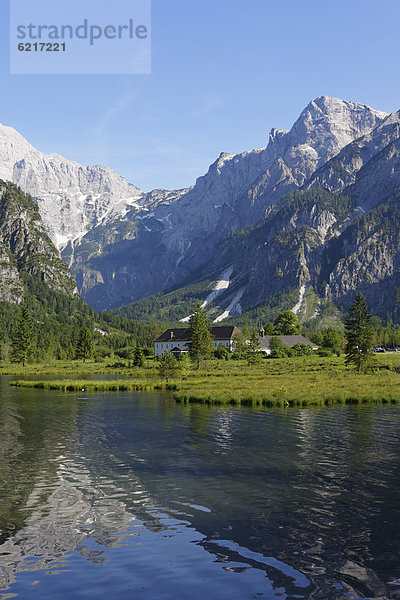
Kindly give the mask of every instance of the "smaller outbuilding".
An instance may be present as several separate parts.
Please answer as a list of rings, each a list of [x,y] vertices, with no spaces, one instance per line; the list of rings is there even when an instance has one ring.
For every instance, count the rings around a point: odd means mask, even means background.
[[[290,348],[298,344],[304,344],[312,347],[313,350],[317,350],[320,348],[318,346],[303,336],[301,335],[272,336],[271,335],[263,336],[261,333],[260,340],[260,351],[270,355],[271,351],[270,346],[270,341],[272,337],[278,337],[282,341],[283,345]]]

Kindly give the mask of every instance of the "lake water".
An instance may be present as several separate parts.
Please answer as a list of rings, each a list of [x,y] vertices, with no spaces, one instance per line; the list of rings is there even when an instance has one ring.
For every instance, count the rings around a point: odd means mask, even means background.
[[[121,600],[228,600],[302,598],[317,600],[368,598],[400,598],[400,407],[376,406],[278,410],[177,405],[166,396],[145,393],[69,394],[8,388],[7,378],[2,378],[0,402],[0,598],[73,600],[117,598]]]

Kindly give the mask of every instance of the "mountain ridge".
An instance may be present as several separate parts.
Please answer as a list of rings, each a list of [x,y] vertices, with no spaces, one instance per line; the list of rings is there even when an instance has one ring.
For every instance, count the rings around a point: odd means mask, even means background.
[[[48,232],[56,241],[77,282],[80,293],[97,310],[115,308],[154,295],[168,295],[172,289],[186,299],[181,312],[176,312],[177,320],[185,318],[191,303],[186,289],[203,289],[200,299],[212,298],[206,305],[213,319],[223,320],[263,306],[292,308],[303,318],[309,318],[325,303],[333,302],[339,309],[344,307],[353,286],[368,284],[350,273],[351,261],[329,274],[333,282],[321,280],[321,261],[334,261],[329,253],[335,238],[340,238],[362,216],[393,200],[400,189],[400,113],[377,111],[363,104],[321,96],[309,103],[289,130],[271,129],[267,146],[237,154],[222,152],[193,186],[179,190],[154,190],[146,194],[105,167],[84,167],[53,155],[43,155],[34,150],[13,165],[12,175],[24,188],[32,188]],[[0,129],[0,159],[4,151],[4,129]],[[363,255],[365,238],[355,236],[360,242],[359,253]],[[389,261],[397,264],[395,244]],[[228,271],[229,281],[224,289],[224,275]],[[381,263],[382,278],[389,276]],[[394,311],[388,300],[385,311]],[[375,237],[384,234],[376,230]]]

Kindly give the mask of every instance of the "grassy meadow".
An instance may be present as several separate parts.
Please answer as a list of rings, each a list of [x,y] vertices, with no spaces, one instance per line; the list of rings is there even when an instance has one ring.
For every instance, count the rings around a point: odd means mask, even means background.
[[[177,374],[167,382],[159,377],[156,361],[148,361],[144,368],[129,367],[128,363],[111,361],[100,363],[88,362],[84,364],[76,362],[29,365],[23,368],[16,365],[1,365],[0,374],[9,374],[19,378],[10,385],[69,391],[97,392],[102,391],[169,390],[177,402],[197,402],[213,404],[232,404],[278,406],[300,406],[342,403],[400,403],[400,353],[376,354],[367,372],[360,374],[345,366],[344,357],[322,357],[316,356],[279,359],[264,359],[258,366],[250,366],[244,361],[211,361],[200,369]],[[107,375],[107,379],[101,380],[101,374]],[[97,375],[95,379],[90,379],[90,375]],[[47,378],[40,379],[41,374]]]

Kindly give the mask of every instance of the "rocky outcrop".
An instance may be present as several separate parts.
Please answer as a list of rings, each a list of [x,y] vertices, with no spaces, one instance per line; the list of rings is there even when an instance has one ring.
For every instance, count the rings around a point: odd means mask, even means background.
[[[49,288],[57,292],[71,296],[77,293],[76,285],[67,267],[60,258],[57,250],[50,239],[45,230],[37,205],[29,195],[25,195],[16,185],[0,181],[0,300],[18,304],[23,300],[25,287],[34,281],[42,282]]]
[[[353,142],[344,147],[335,157],[325,163],[321,168],[316,171],[307,184],[307,187],[323,187],[333,192],[341,191],[346,187],[354,183],[361,169],[382,152],[385,154],[390,145],[397,142],[400,136],[400,111],[386,117],[381,124],[366,134],[358,138]]]
[[[13,182],[37,200],[42,218],[47,231],[56,246],[60,249],[82,237],[93,227],[115,214],[123,214],[131,206],[136,206],[144,196],[142,192],[107,167],[85,167],[75,162],[68,160],[57,154],[43,154],[33,147],[14,129],[0,125],[0,179]]]

